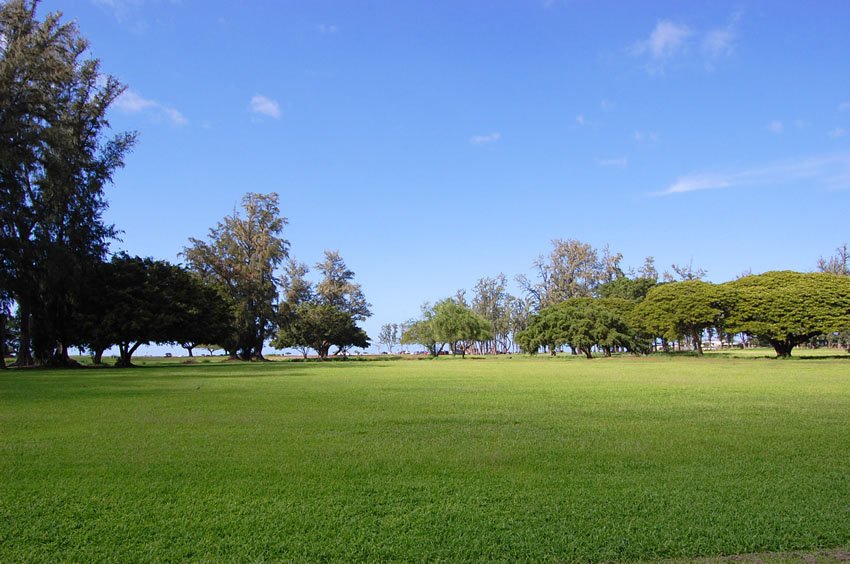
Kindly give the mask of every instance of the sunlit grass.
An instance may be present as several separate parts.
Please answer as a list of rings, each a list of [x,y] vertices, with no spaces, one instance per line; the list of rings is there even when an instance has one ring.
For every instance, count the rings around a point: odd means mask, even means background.
[[[234,559],[511,559],[589,561],[683,557],[847,546],[850,542],[850,360],[787,361],[715,355],[705,359],[668,357],[583,360],[558,358],[441,359],[434,361],[239,364],[215,362],[180,365],[179,359],[133,370],[10,371],[0,376],[0,561]]]

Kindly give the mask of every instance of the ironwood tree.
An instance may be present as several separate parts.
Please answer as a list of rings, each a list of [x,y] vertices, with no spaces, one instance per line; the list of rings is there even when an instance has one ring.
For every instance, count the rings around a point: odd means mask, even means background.
[[[325,250],[324,260],[314,265],[322,277],[315,285],[306,278],[309,268],[304,264],[291,259],[286,266],[283,278],[285,290],[278,311],[278,328],[276,337],[271,343],[277,348],[293,348],[300,351],[306,358],[309,349],[313,349],[324,360],[330,353],[331,347],[336,347],[334,355],[340,354],[352,347],[369,347],[368,335],[355,323],[371,316],[370,305],[366,300],[361,286],[354,281],[355,272],[348,268],[338,251]]]
[[[73,22],[62,22],[60,13],[49,14],[40,22],[36,17],[36,2],[10,0],[0,5],[0,184],[0,267],[3,280],[17,306],[20,332],[16,364],[69,363],[68,350],[74,329],[73,319],[83,270],[104,258],[109,240],[117,234],[114,228],[103,221],[102,215],[107,206],[103,192],[136,140],[134,132],[108,136],[107,109],[126,88],[116,79],[101,72],[99,60],[87,57],[89,44]]]
[[[230,300],[234,308],[235,330],[231,337],[220,343],[231,356],[246,360],[261,359],[264,342],[273,335],[277,315],[276,308],[279,280],[274,272],[288,256],[289,242],[280,237],[288,220],[280,215],[278,194],[274,193],[267,194],[247,193],[242,200],[243,214],[236,210],[210,229],[207,241],[190,238],[190,246],[184,248],[182,254],[189,268],[206,281],[220,289]]]

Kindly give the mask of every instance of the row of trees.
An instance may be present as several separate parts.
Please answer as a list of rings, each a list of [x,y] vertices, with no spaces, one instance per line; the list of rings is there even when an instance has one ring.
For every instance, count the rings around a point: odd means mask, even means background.
[[[713,284],[698,280],[665,283],[652,287],[644,297],[636,299],[622,296],[599,298],[573,298],[542,310],[532,318],[528,329],[518,336],[524,350],[534,353],[542,349],[553,351],[565,345],[590,357],[593,349],[608,355],[618,349],[639,353],[648,353],[658,340],[666,350],[671,342],[686,343],[701,355],[703,351],[703,339],[716,335],[719,341],[731,343],[733,334],[745,334],[773,347],[779,357],[789,357],[793,348],[821,335],[837,334],[850,328],[850,277],[827,273],[803,273],[784,271],[747,276],[722,284]]]
[[[622,254],[612,252],[606,247],[600,252],[591,245],[577,240],[556,240],[552,241],[552,249],[548,255],[541,255],[533,263],[535,274],[533,278],[523,275],[517,276],[516,281],[521,291],[520,295],[512,295],[509,290],[509,280],[504,274],[478,279],[469,298],[466,291],[461,290],[451,299],[459,306],[467,309],[485,321],[488,327],[488,338],[483,341],[467,334],[462,341],[467,345],[463,350],[483,354],[501,354],[517,350],[520,346],[515,337],[527,328],[531,315],[551,305],[559,304],[571,298],[596,296],[604,288],[630,276],[643,280],[653,286],[659,278],[652,257],[648,257],[640,270],[625,272],[622,266]],[[683,266],[673,265],[673,274],[666,272],[662,275],[665,280],[690,279],[703,276],[705,272],[689,265]],[[430,349],[430,342],[413,335],[404,336],[417,321],[411,320],[399,326],[403,343],[415,343]],[[429,308],[426,303],[421,321],[427,321]],[[383,337],[380,342],[387,344]]]
[[[213,343],[241,360],[262,359],[263,345],[273,338],[282,347],[313,348],[326,357],[331,347],[368,346],[368,338],[355,324],[370,315],[369,305],[338,252],[326,252],[324,261],[316,265],[323,278],[314,286],[303,278],[308,268],[291,260],[283,277],[278,272],[289,256],[289,244],[281,235],[287,221],[280,213],[277,194],[246,194],[239,209],[211,228],[207,240],[191,239],[182,254],[186,267],[120,253],[110,258],[107,250],[119,231],[102,220],[107,204],[103,193],[136,141],[136,133],[109,134],[107,109],[126,88],[113,77],[102,74],[98,60],[87,58],[88,44],[73,23],[62,23],[60,14],[50,14],[38,22],[35,1],[10,0],[0,5],[0,266],[0,367],[5,368],[6,353],[14,348],[17,366],[40,364],[70,365],[69,348],[86,348],[98,364],[105,350],[115,346],[119,351],[118,366],[131,366],[132,355],[143,343],[179,344],[190,352],[201,343]]]
[[[462,343],[462,351],[505,352],[514,344],[528,353],[566,349],[591,358],[594,352],[608,355],[621,350],[643,355],[659,347],[668,350],[673,346],[692,348],[701,355],[704,340],[713,338],[731,345],[734,333],[773,346],[779,357],[788,357],[794,347],[823,336],[837,342],[850,331],[850,281],[846,245],[838,249],[834,257],[818,260],[819,273],[773,272],[760,275],[744,275],[732,282],[716,285],[702,280],[706,272],[690,264],[672,266],[672,273],[666,271],[660,279],[650,256],[640,269],[626,272],[621,268],[622,254],[611,254],[607,248],[600,253],[584,242],[555,240],[549,257],[540,257],[534,264],[538,278],[517,277],[525,296],[518,298],[508,294],[504,275],[478,280],[471,304],[466,302],[464,292],[437,305],[452,302],[452,306],[486,325],[487,333],[477,333],[473,323],[454,343]],[[422,319],[402,325],[401,343],[418,343],[436,355],[441,343],[449,344],[449,335],[436,329],[436,308],[425,307]]]

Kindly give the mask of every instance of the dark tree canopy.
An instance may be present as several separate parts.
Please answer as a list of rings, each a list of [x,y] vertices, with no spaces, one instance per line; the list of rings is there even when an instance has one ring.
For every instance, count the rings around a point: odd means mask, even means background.
[[[295,307],[294,315],[285,324],[281,325],[276,338],[271,343],[277,348],[297,348],[306,354],[307,349],[314,349],[322,360],[327,358],[331,347],[336,346],[340,352],[352,347],[366,348],[370,344],[367,334],[358,327],[350,314],[331,305],[313,302],[305,302]]]
[[[74,329],[72,319],[80,292],[79,282],[90,265],[102,259],[116,230],[103,222],[102,215],[107,205],[103,193],[136,138],[131,132],[108,137],[107,109],[125,88],[114,78],[101,73],[98,60],[86,58],[88,45],[73,22],[63,23],[59,14],[48,14],[42,22],[35,18],[35,2],[11,0],[0,5],[0,185],[0,270],[0,277],[17,304],[21,330],[17,362],[23,366],[37,361],[66,363]]]
[[[597,295],[602,298],[618,298],[636,301],[642,300],[657,283],[654,279],[643,277],[635,278],[621,277],[601,285],[597,290]]]
[[[114,345],[119,347],[118,367],[132,366],[132,356],[141,345],[152,343],[162,344],[196,342],[216,342],[232,331],[232,318],[230,309],[218,290],[205,284],[193,274],[170,263],[120,254],[113,257],[111,262],[102,264],[92,278],[80,333],[84,345],[92,351],[96,363],[100,363],[100,358],[104,350]]]

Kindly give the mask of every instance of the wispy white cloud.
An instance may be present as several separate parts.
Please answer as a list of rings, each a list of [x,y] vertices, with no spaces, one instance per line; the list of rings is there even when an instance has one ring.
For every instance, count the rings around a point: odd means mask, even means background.
[[[774,134],[782,134],[784,131],[784,127],[783,123],[779,120],[772,120],[766,125],[767,130]]]
[[[727,28],[722,28],[709,31],[704,38],[702,44],[703,51],[713,58],[717,58],[728,55],[732,53],[735,37],[735,32]]]
[[[614,109],[616,104],[612,101],[608,99],[602,99],[599,104],[600,108],[604,111],[610,111]]]
[[[808,127],[810,125],[809,121],[808,121],[804,119],[796,119],[794,122],[794,126],[799,129],[803,129]]]
[[[167,107],[162,107],[161,109],[165,114],[174,124],[179,125],[188,125],[188,119],[184,116],[177,110],[173,108]]]
[[[832,138],[837,138],[844,137],[847,133],[847,132],[844,128],[840,127],[837,127],[833,129],[827,134]]]
[[[279,119],[281,114],[279,103],[271,98],[258,94],[258,95],[253,96],[249,104],[249,109],[252,113],[264,115],[275,119]]]
[[[632,52],[638,56],[647,54],[653,59],[657,60],[669,58],[684,51],[693,32],[687,25],[677,23],[667,20],[660,20],[655,26],[648,39],[642,40],[635,43],[632,48]]]
[[[582,114],[578,114],[575,119],[577,124],[580,126],[584,126],[589,124],[588,123],[584,115]]]
[[[675,22],[667,19],[658,21],[647,39],[636,41],[628,50],[633,56],[644,58],[646,62],[645,67],[649,74],[663,74],[667,66],[674,63],[679,65],[686,64],[695,65],[701,60],[705,70],[712,70],[718,59],[733,54],[738,36],[737,27],[742,15],[737,11],[730,18],[726,25],[703,31],[694,29],[683,23]]]
[[[624,157],[620,158],[597,159],[597,165],[605,167],[628,167],[628,159]]]
[[[654,195],[671,195],[706,190],[768,186],[778,186],[792,182],[805,180],[811,184],[816,184],[829,189],[850,189],[850,153],[792,159],[735,171],[714,173],[699,173],[687,175],[677,179],[664,190],[654,193]]]
[[[736,12],[731,16],[729,21],[726,26],[710,30],[705,33],[702,40],[702,51],[711,59],[717,59],[721,57],[731,55],[734,50],[735,44],[738,34],[737,29],[741,16],[741,12]]]
[[[845,101],[838,104],[838,110],[842,112],[850,110],[850,101]]]
[[[333,24],[328,24],[322,23],[317,26],[318,31],[323,34],[332,34],[337,33],[338,29],[337,25]]]
[[[484,145],[495,143],[499,141],[502,137],[500,132],[493,132],[493,133],[482,135],[475,135],[469,138],[470,144],[479,146]]]
[[[658,142],[658,137],[657,133],[650,131],[639,131],[635,130],[633,134],[633,138],[637,143],[642,144],[652,144]]]
[[[152,100],[143,97],[133,90],[128,89],[117,98],[114,103],[114,106],[119,109],[131,113],[140,112],[147,109],[157,107],[158,103]]]
[[[189,123],[188,119],[178,110],[151,99],[145,98],[135,91],[128,89],[116,99],[113,105],[118,110],[128,113],[139,113],[149,111],[158,117],[166,117],[173,125],[183,126]]]
[[[130,14],[136,11],[141,7],[145,0],[91,0],[93,4],[107,8],[113,12],[116,18],[120,21],[125,21]]]
[[[153,26],[160,25],[163,5],[178,5],[183,0],[90,0],[91,3],[111,12],[117,22],[130,31],[137,34],[142,34],[146,32]],[[157,8],[155,16],[154,10],[146,9],[153,4]]]

